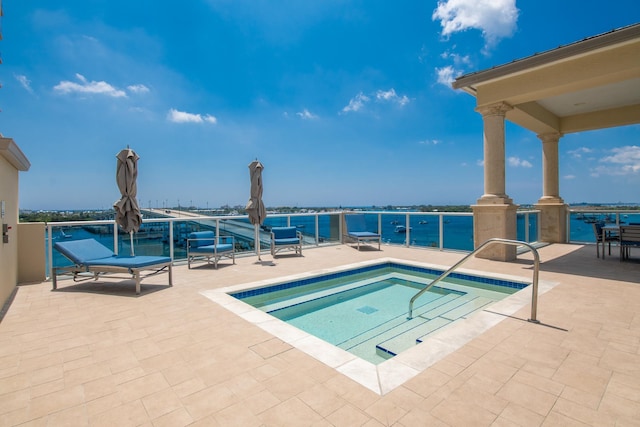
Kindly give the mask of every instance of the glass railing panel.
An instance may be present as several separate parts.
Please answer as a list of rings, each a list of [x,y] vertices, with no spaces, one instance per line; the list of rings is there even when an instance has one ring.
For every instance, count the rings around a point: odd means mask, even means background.
[[[474,250],[473,215],[449,215],[443,214],[443,243],[444,249],[450,249],[470,251]]]
[[[301,232],[304,237],[304,242],[307,243],[311,241],[315,242],[316,236],[316,215],[292,215],[290,221],[290,225],[296,227],[299,232]]]
[[[569,216],[569,224],[570,232],[569,239],[571,242],[582,243],[595,243],[595,233],[593,224],[599,221],[604,222],[611,221],[612,217],[615,223],[615,217],[605,212],[571,212]]]
[[[620,216],[620,223],[631,225],[640,225],[640,213],[621,213]]]
[[[388,213],[384,212],[381,217],[381,230],[380,232],[382,241],[389,244],[405,244],[406,240],[406,213]],[[378,227],[376,222],[376,228],[371,228],[374,230]]]
[[[410,244],[413,246],[439,248],[439,230],[438,215],[425,215],[416,214],[410,216]]]
[[[169,256],[170,247],[169,244],[169,223],[165,222],[157,222],[152,223],[143,223],[138,231],[131,235],[118,229],[118,242],[117,253],[122,256],[129,256],[132,252],[131,248],[133,243],[133,252],[135,255],[156,256]],[[113,229],[111,226],[110,235],[111,244],[108,246],[113,246]],[[104,244],[102,240],[99,241]]]
[[[517,235],[516,239],[520,241],[524,241],[528,243],[538,241],[538,213],[534,211],[528,212],[517,212]]]
[[[539,212],[529,213],[529,243],[538,241],[540,232],[539,229],[539,216],[540,216]]]
[[[318,216],[318,234],[319,244],[328,243],[338,243],[341,241],[340,230],[340,225],[341,215],[336,213],[337,214],[327,214]]]

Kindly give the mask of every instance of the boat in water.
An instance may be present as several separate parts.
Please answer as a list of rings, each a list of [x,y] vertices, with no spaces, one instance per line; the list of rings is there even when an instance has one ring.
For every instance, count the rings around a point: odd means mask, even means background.
[[[407,231],[407,227],[403,225],[397,225],[394,231],[397,233],[406,233]],[[410,230],[413,228],[409,227],[409,231]]]

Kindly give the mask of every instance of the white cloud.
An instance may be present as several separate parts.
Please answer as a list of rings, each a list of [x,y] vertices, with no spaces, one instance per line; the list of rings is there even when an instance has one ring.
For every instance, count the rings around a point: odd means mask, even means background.
[[[117,89],[111,85],[103,81],[95,82],[97,81],[88,81],[82,74],[76,74],[76,78],[81,82],[79,83],[68,81],[61,81],[58,85],[54,86],[54,90],[60,93],[65,94],[76,93],[105,95],[113,97],[128,97],[124,91]]]
[[[424,145],[436,145],[441,144],[442,141],[434,139],[432,140],[425,140],[419,141],[419,144]]]
[[[296,115],[303,119],[307,120],[312,119],[317,119],[318,117],[317,115],[313,114],[306,109],[303,109],[303,111],[299,112],[296,113]]]
[[[459,75],[462,73],[451,66],[446,66],[441,68],[436,68],[437,78],[437,82],[451,88],[451,83],[455,80],[455,76]]]
[[[476,29],[481,31],[485,41],[485,50],[492,48],[503,38],[509,37],[515,32],[518,15],[518,11],[515,0],[447,0],[438,2],[438,7],[433,11],[432,19],[440,21],[442,28],[442,36],[447,37],[454,33],[465,31],[469,29]]]
[[[572,180],[576,178],[576,176],[574,175],[566,175],[565,174],[564,179],[568,180]]]
[[[361,92],[349,101],[349,104],[342,109],[342,113],[355,112],[360,111],[368,103],[373,99],[379,103],[391,103],[403,107],[409,103],[410,99],[405,95],[401,96],[397,94],[394,88],[387,90],[378,90],[370,95],[366,95]]]
[[[409,103],[409,98],[405,95],[401,96],[397,95],[395,89],[391,88],[389,91],[378,90],[375,95],[377,100],[383,102],[383,101],[396,103],[401,106],[403,106]]]
[[[31,82],[26,76],[22,75],[15,75],[14,73],[14,76],[19,83],[20,83],[22,87],[30,93],[33,93],[33,90],[31,86]]]
[[[136,84],[138,85],[133,85],[127,86],[127,88],[130,92],[137,93],[147,93],[150,91],[148,87],[142,84]]]
[[[455,65],[471,65],[471,60],[468,54],[463,56],[459,54],[446,51],[441,54],[442,59],[452,59]]]
[[[585,147],[581,147],[574,150],[567,151],[569,155],[575,158],[581,158],[583,154],[589,154],[593,153],[593,150],[589,148]]]
[[[167,115],[167,119],[171,122],[178,123],[201,123],[206,122],[214,124],[218,123],[217,122],[217,118],[211,115],[205,115],[183,112],[171,108]]]
[[[365,103],[369,102],[370,98],[365,95],[361,92],[350,100],[348,105],[343,108],[342,111],[344,113],[352,112],[356,112],[362,109]]]
[[[531,168],[532,164],[526,160],[522,160],[518,157],[512,156],[507,159],[509,165],[515,167],[520,167]]]
[[[591,175],[593,176],[608,175],[623,175],[640,174],[640,146],[624,146],[610,150],[612,154],[601,159],[600,162],[604,164],[592,170]]]
[[[476,164],[479,166],[484,167],[484,159],[480,159],[476,161]]]

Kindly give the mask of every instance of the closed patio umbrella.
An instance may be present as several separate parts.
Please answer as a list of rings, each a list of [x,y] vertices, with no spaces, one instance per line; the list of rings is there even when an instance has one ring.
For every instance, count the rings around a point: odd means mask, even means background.
[[[122,197],[114,203],[115,215],[115,221],[124,231],[130,234],[130,254],[134,257],[133,233],[138,231],[142,222],[142,218],[136,197],[137,193],[137,162],[140,157],[128,147],[117,154],[116,181]]]
[[[246,210],[248,214],[250,222],[254,225],[254,243],[259,261],[260,259],[260,249],[259,226],[262,225],[266,216],[266,210],[262,198],[263,189],[262,174],[264,167],[257,159],[249,164],[250,177],[251,181],[250,198],[246,206]]]

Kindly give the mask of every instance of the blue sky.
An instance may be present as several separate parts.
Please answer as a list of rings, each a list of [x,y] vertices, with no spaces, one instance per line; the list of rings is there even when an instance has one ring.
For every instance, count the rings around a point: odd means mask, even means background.
[[[4,0],[3,5],[0,77],[0,133],[15,140],[31,163],[31,170],[20,174],[20,208],[25,209],[107,209],[120,197],[115,181],[116,154],[128,145],[139,154],[138,200],[144,207],[245,205],[249,194],[248,164],[257,157],[264,165],[264,199],[267,206],[350,206],[430,204],[473,204],[483,194],[482,121],[471,95],[451,89],[450,82],[456,76],[505,63],[640,21],[640,3],[636,0],[608,1],[580,0],[489,0],[407,1],[191,0],[175,3],[121,0]],[[640,202],[640,125],[564,136],[560,144],[560,193],[566,202]],[[540,142],[532,132],[507,123],[507,194],[518,204],[535,203],[542,195]]]

